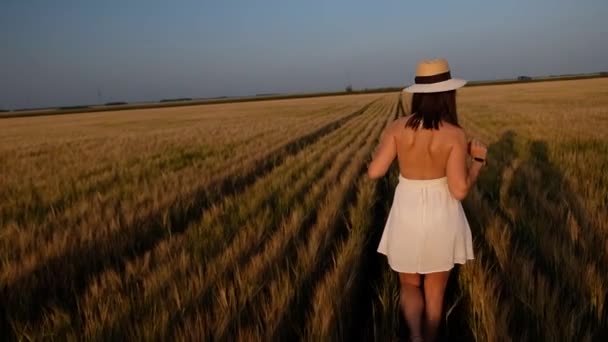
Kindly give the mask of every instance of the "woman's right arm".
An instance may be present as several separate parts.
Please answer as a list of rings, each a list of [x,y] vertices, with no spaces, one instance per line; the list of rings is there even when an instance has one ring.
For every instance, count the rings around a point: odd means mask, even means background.
[[[482,162],[473,161],[467,171],[466,161],[467,153],[467,146],[466,137],[463,130],[459,130],[456,135],[455,141],[448,157],[446,174],[448,179],[448,187],[453,197],[459,200],[463,200],[466,196],[477,178],[482,165]],[[487,149],[480,142],[474,141],[471,144],[471,156],[485,159]]]

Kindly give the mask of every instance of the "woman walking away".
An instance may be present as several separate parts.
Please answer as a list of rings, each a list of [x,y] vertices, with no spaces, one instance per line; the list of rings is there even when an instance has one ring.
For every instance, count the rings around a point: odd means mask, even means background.
[[[435,341],[442,316],[444,294],[450,271],[456,263],[462,264],[473,258],[471,231],[460,201],[464,199],[474,183],[485,160],[487,149],[481,142],[472,141],[468,146],[465,133],[458,124],[456,105],[456,89],[462,87],[467,81],[451,78],[448,62],[443,59],[422,62],[417,66],[415,84],[403,90],[413,94],[411,106],[412,114],[394,121],[384,131],[368,171],[369,178],[383,177],[396,156],[398,160],[400,174],[393,201],[377,251],[387,256],[390,267],[400,275],[400,304],[408,325],[411,341]]]

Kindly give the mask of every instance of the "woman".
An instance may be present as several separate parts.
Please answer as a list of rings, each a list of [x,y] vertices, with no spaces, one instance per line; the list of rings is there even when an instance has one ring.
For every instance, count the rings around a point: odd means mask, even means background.
[[[455,96],[455,89],[462,87],[467,81],[451,78],[449,67],[445,59],[421,62],[416,69],[415,84],[403,90],[413,93],[411,108],[412,115],[395,120],[384,132],[368,171],[369,178],[383,177],[393,161],[397,156],[400,174],[393,201],[377,252],[387,255],[389,266],[399,274],[401,287],[400,294],[400,303],[409,328],[411,341],[435,341],[442,314],[444,293],[450,271],[456,263],[461,264],[473,258],[471,231],[460,201],[464,199],[474,183],[485,160],[487,148],[476,140],[467,145],[465,133],[458,124]],[[467,152],[471,157],[471,161],[467,163]]]

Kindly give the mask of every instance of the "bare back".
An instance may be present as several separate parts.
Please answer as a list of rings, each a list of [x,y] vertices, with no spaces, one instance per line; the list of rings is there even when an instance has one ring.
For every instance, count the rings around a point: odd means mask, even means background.
[[[403,177],[410,179],[432,179],[446,177],[446,167],[450,153],[458,135],[461,131],[461,129],[448,123],[442,122],[438,130],[424,129],[420,128],[415,130],[405,126],[407,118],[402,118],[395,121],[394,135],[400,172]]]
[[[473,165],[472,172],[467,171],[466,159],[467,153],[466,135],[462,129],[458,127],[445,122],[439,123],[439,129],[425,129],[421,127],[416,130],[405,127],[408,118],[402,118],[392,122],[383,132],[380,143],[368,168],[368,176],[373,179],[383,176],[387,171],[393,161],[397,157],[401,175],[407,179],[427,180],[447,177],[448,188],[454,197],[463,200],[477,176],[481,164],[477,163]]]

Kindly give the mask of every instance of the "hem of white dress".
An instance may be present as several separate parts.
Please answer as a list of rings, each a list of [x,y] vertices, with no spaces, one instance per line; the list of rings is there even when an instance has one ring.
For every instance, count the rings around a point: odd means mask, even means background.
[[[388,263],[390,267],[393,271],[401,273],[420,274],[424,274],[449,271],[453,268],[454,268],[455,264],[459,264],[463,265],[467,262],[465,261],[474,260],[474,257],[468,257],[464,259],[462,259],[454,260],[452,264],[441,269],[428,271],[413,271],[415,272],[401,270],[394,267],[388,261]],[[378,251],[380,253],[384,255],[386,255],[385,253]]]

